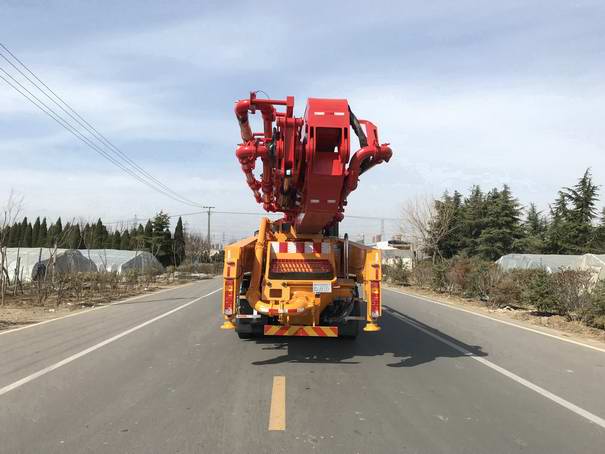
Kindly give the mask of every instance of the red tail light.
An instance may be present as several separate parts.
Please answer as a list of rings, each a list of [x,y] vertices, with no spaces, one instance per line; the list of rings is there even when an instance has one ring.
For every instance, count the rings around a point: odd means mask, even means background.
[[[224,284],[224,300],[223,311],[225,315],[234,315],[234,299],[235,295],[234,286],[234,279],[225,279]]]
[[[381,312],[381,298],[380,281],[371,281],[370,286],[370,295],[371,313],[371,317],[376,318],[380,316]]]

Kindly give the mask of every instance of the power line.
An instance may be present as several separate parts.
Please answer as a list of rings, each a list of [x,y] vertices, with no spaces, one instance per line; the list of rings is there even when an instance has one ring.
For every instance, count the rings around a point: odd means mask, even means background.
[[[116,158],[92,146],[89,136],[84,143],[124,171],[152,189],[181,203],[199,207],[203,206],[180,195],[144,169],[96,129],[45,83],[1,42],[0,46],[34,78],[48,90],[54,97],[52,97],[0,51],[0,56],[5,60],[32,85],[57,106],[95,139],[107,150],[113,154]],[[84,135],[71,123],[42,101],[6,71],[0,68],[4,73],[57,117],[61,119],[63,123],[58,123],[81,140]],[[56,121],[58,120],[34,102],[3,77],[2,78],[6,83],[25,97],[37,107]],[[64,123],[69,125],[71,129],[65,127]],[[74,130],[78,132],[80,136],[76,135]]]
[[[35,95],[31,93],[28,89],[10,75],[4,69],[0,68],[0,70],[29,94],[31,98],[3,76],[0,73],[0,78],[29,101],[35,106],[72,134],[85,144],[127,173],[140,182],[157,191],[182,203],[181,201],[160,190],[125,166],[101,149],[88,138],[57,114]]]
[[[118,155],[140,173],[156,183],[164,189],[182,200],[195,206],[200,205],[180,195],[164,184],[140,166],[102,134],[76,111],[43,81],[1,42],[0,46],[30,74],[50,92],[59,102],[58,102],[50,96],[33,81],[0,51],[0,56],[5,60],[16,70],[51,101],[74,120],[100,142],[110,149],[113,153]],[[67,107],[67,111],[63,106]]]
[[[284,215],[280,213],[256,212],[228,211],[212,210],[212,214],[240,215],[261,217],[264,216],[272,216],[279,217]],[[355,219],[375,221],[382,221],[401,222],[401,218],[395,218],[375,216],[365,216],[345,215],[344,221],[350,218]],[[207,211],[196,211],[194,212],[190,212],[177,214],[168,216],[170,218],[186,217],[190,216],[207,214]],[[116,220],[118,221],[105,222],[104,225],[127,224],[139,221],[139,218],[132,218],[134,219]],[[153,217],[152,215],[149,219]]]

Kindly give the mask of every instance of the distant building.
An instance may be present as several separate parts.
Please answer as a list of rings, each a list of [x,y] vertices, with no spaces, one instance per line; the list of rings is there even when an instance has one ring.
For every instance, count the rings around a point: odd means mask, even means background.
[[[410,244],[398,239],[385,241],[379,241],[369,245],[381,251],[382,263],[388,265],[394,265],[401,261],[402,265],[409,268],[413,267],[414,256],[415,256]]]

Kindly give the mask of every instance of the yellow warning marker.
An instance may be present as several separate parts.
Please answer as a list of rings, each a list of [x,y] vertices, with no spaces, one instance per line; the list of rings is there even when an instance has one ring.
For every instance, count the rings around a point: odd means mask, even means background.
[[[286,426],[286,406],[285,393],[286,381],[285,376],[274,376],[273,381],[272,393],[268,431],[284,431]]]

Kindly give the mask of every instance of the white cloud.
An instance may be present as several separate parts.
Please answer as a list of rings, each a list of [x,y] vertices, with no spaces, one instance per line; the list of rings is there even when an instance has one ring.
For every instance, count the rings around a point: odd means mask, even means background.
[[[601,119],[605,117],[605,101],[599,9],[591,4],[552,4],[546,9],[521,2],[479,6],[474,2],[440,3],[421,6],[397,2],[349,4],[347,8],[322,2],[321,21],[317,21],[318,4],[288,12],[281,3],[259,10],[255,1],[236,5],[226,4],[204,8],[205,13],[190,14],[186,5],[166,19],[126,27],[99,20],[103,26],[73,29],[46,21],[59,11],[39,12],[49,37],[45,42],[26,33],[14,37],[19,54],[53,88],[108,137],[174,189],[191,198],[235,210],[258,211],[232,153],[239,138],[230,102],[247,95],[247,89],[263,88],[276,97],[297,95],[297,114],[302,114],[305,96],[348,97],[357,115],[377,122],[382,140],[391,142],[395,155],[392,161],[367,173],[349,201],[348,213],[390,216],[398,214],[402,200],[420,193],[438,194],[445,189],[465,190],[474,183],[487,187],[508,183],[523,202],[536,201],[545,207],[560,186],[572,184],[587,166],[592,166],[596,182],[605,184],[605,158]],[[6,87],[0,88],[0,113],[10,126],[1,129],[0,156],[5,158],[0,173],[0,198],[12,186],[25,195],[29,212],[73,215],[79,213],[111,219],[151,214],[161,208],[177,214],[189,209],[154,193],[103,161]],[[254,230],[256,218],[224,222],[224,229]],[[15,161],[16,152],[28,160]]]

